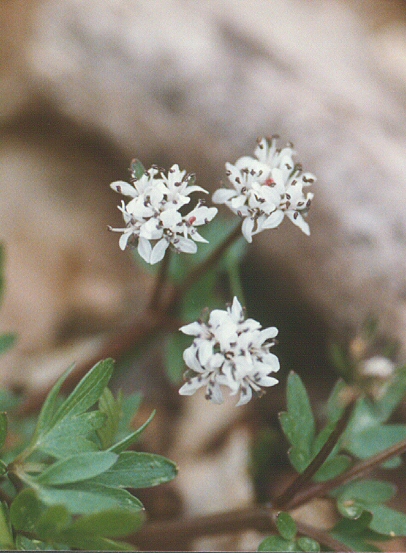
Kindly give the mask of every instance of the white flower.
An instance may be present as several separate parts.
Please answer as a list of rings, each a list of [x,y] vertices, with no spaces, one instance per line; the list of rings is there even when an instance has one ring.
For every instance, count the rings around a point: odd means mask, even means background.
[[[395,365],[392,361],[385,357],[378,355],[365,360],[361,363],[361,374],[365,376],[375,377],[383,379],[387,379],[393,375],[395,369]]]
[[[181,171],[178,165],[173,165],[166,176],[163,171],[155,166],[148,171],[144,171],[140,163],[133,161],[131,184],[121,181],[112,182],[111,187],[115,191],[131,198],[127,205],[123,200],[119,208],[123,215],[125,228],[109,228],[110,230],[123,233],[119,241],[120,248],[124,250],[129,243],[137,243],[138,252],[143,259],[150,264],[154,264],[162,260],[169,246],[177,252],[190,253],[196,253],[197,249],[196,242],[207,242],[197,231],[196,227],[207,223],[213,219],[217,212],[217,208],[209,208],[199,204],[187,214],[182,216],[179,210],[190,202],[190,194],[197,191],[207,193],[204,189],[194,184],[194,175],[187,175],[185,171]]]
[[[245,156],[238,159],[234,165],[226,162],[227,176],[234,188],[222,188],[215,191],[212,198],[214,203],[224,204],[236,214],[243,218],[242,233],[248,242],[252,242],[252,236],[268,228],[276,228],[286,216],[306,234],[310,235],[310,229],[304,218],[309,208],[313,197],[312,193],[303,194],[303,188],[315,181],[315,177],[309,173],[303,173],[300,165],[295,165],[292,158],[294,152],[290,144],[281,150],[276,148],[276,136],[269,139],[264,138],[259,141],[254,153],[256,158]]]
[[[200,388],[206,385],[206,398],[215,403],[222,403],[223,399],[220,386],[225,386],[231,389],[231,396],[240,392],[239,406],[248,402],[252,397],[253,392],[258,396],[263,394],[263,388],[277,384],[278,380],[268,374],[279,371],[279,359],[268,350],[274,345],[278,330],[274,327],[261,330],[261,325],[253,319],[245,319],[244,312],[238,299],[234,297],[233,303],[225,310],[214,310],[210,313],[207,322],[199,321],[184,326],[179,329],[184,333],[195,337],[191,346],[185,350],[183,357],[185,362],[193,376],[188,378],[186,382],[178,392],[183,395],[190,395]]]

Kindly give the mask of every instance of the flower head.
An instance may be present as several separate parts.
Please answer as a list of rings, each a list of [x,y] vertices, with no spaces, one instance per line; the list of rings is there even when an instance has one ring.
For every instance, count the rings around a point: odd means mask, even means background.
[[[263,330],[258,322],[252,319],[245,319],[244,312],[238,299],[234,297],[233,303],[224,310],[212,310],[206,321],[198,321],[179,328],[183,333],[194,337],[192,345],[184,351],[183,358],[192,376],[188,376],[186,382],[178,392],[182,395],[191,395],[202,387],[206,386],[206,398],[215,403],[223,403],[223,398],[221,386],[225,386],[231,389],[231,396],[240,392],[239,406],[251,400],[253,393],[261,396],[264,392],[262,388],[272,386],[278,383],[277,379],[268,375],[279,370],[279,359],[268,350],[274,345],[278,331],[274,326]]]
[[[206,224],[214,218],[217,212],[217,208],[204,206],[200,203],[186,215],[182,215],[179,210],[190,202],[190,194],[197,191],[208,193],[202,188],[194,184],[195,176],[180,170],[178,165],[173,165],[166,176],[158,167],[154,166],[146,172],[140,163],[133,161],[131,184],[121,181],[114,182],[110,185],[113,190],[131,198],[127,205],[123,200],[119,209],[122,213],[125,224],[124,228],[109,228],[110,230],[123,233],[119,241],[119,246],[123,250],[131,243],[137,243],[138,254],[148,263],[154,264],[162,260],[169,245],[177,252],[196,253],[197,249],[196,242],[207,242],[197,231],[196,227]]]
[[[248,242],[252,242],[252,236],[268,228],[276,228],[286,216],[306,234],[310,234],[309,224],[304,219],[310,206],[313,194],[309,192],[305,195],[302,189],[315,181],[315,177],[309,173],[303,173],[300,165],[295,165],[292,158],[294,152],[290,144],[280,150],[276,146],[276,136],[269,139],[261,138],[254,152],[255,158],[248,156],[240,157],[234,165],[226,162],[227,176],[233,188],[221,188],[213,193],[213,202],[226,205],[236,214],[243,218],[242,233]]]

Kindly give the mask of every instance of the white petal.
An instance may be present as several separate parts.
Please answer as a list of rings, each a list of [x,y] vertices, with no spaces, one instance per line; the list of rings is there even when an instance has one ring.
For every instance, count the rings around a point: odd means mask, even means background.
[[[126,196],[134,197],[138,196],[138,193],[136,189],[130,184],[124,181],[115,181],[110,184],[110,186],[113,190]]]
[[[207,390],[208,393],[210,393],[210,401],[215,404],[222,404],[223,402],[223,397],[220,386],[217,382],[212,383],[214,384],[209,384]]]
[[[279,382],[276,378],[265,376],[263,378],[262,376],[258,382],[258,384],[264,387],[270,387],[275,385],[279,383]]]
[[[150,263],[150,259],[152,248],[150,243],[147,239],[140,237],[138,241],[138,252],[141,257],[148,263]]]
[[[309,236],[310,234],[310,228],[308,224],[304,219],[302,215],[298,212],[293,212],[287,211],[286,214],[291,221],[302,230],[305,234]]]
[[[199,345],[198,354],[198,358],[201,364],[201,365],[205,366],[213,354],[213,345],[210,341],[206,340],[205,340]]]
[[[171,228],[175,226],[182,221],[182,217],[178,211],[174,209],[169,209],[165,211],[164,211],[160,214],[160,218],[165,228]]]
[[[278,334],[278,329],[275,327],[268,327],[268,328],[261,330],[259,340],[260,338],[261,343],[265,342],[266,340],[271,339],[277,336]]]
[[[282,210],[278,209],[272,213],[271,214],[264,222],[262,225],[262,229],[269,229],[278,227],[283,220],[284,216],[284,212]]]
[[[197,249],[197,247],[194,241],[190,239],[182,237],[178,237],[176,243],[174,242],[176,249],[182,252],[192,254],[196,253]]]
[[[227,188],[222,188],[217,190],[213,193],[212,198],[213,203],[222,204],[229,200],[238,194],[236,190],[226,189]]]
[[[162,260],[169,245],[169,242],[164,238],[162,238],[162,239],[158,241],[152,250],[150,258],[150,264],[154,264]]]
[[[240,398],[236,406],[239,406],[247,404],[251,399],[252,397],[252,390],[250,386],[246,386],[246,387],[241,388],[241,391]]]
[[[206,379],[200,379],[197,377],[193,377],[182,386],[179,390],[179,394],[182,395],[192,395],[201,387],[206,385]]]
[[[248,243],[252,243],[252,233],[254,225],[254,220],[248,217],[246,217],[243,222],[242,227],[242,233]]]
[[[193,343],[192,346],[183,351],[183,358],[187,367],[197,373],[202,373],[206,372],[199,362],[196,356],[197,350]]]
[[[235,296],[234,295],[233,302],[231,308],[231,315],[235,322],[239,322],[243,319],[244,315],[244,312],[240,303],[237,297]]]
[[[198,336],[202,334],[202,329],[203,331],[201,324],[198,322],[194,322],[183,326],[179,328],[180,331],[187,335],[196,336]]]
[[[119,245],[120,249],[124,251],[126,249],[128,241],[132,234],[132,230],[131,230],[124,232],[124,234],[120,237],[119,241]]]

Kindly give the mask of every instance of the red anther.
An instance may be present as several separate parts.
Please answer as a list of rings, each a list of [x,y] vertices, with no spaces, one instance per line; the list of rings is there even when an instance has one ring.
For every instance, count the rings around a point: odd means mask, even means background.
[[[268,186],[273,186],[275,185],[275,181],[271,178],[270,178],[266,179],[266,180],[264,184]]]
[[[191,225],[196,221],[196,217],[195,216],[191,216],[193,217],[190,217],[188,223],[189,221],[190,226]]]

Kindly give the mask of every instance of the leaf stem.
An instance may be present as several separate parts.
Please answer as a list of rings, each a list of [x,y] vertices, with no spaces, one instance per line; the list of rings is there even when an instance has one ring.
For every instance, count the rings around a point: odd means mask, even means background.
[[[295,479],[286,489],[283,493],[276,498],[275,504],[282,509],[289,508],[296,495],[314,475],[326,460],[338,442],[340,437],[346,428],[353,411],[355,404],[355,398],[353,398],[351,402],[346,406],[344,411],[333,430],[324,444],[317,454],[303,472],[297,475]]]
[[[324,496],[334,489],[350,482],[356,479],[362,478],[385,462],[396,456],[400,455],[406,451],[406,439],[367,459],[356,464],[346,472],[328,481],[316,484],[297,494],[289,504],[289,508],[295,508],[315,498]]]

